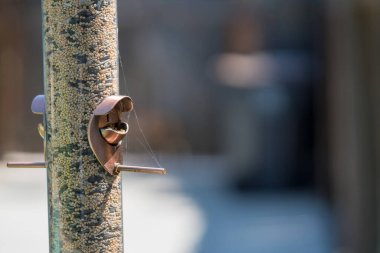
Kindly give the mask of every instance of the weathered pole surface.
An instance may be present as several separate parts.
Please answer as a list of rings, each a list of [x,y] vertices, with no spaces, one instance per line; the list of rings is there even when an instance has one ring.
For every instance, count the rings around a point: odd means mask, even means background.
[[[46,158],[48,166],[48,179],[50,252],[113,252],[123,252],[122,226],[121,189],[120,176],[110,176],[97,160],[89,145],[87,135],[87,127],[90,116],[95,107],[104,97],[118,93],[118,50],[116,0],[42,0],[44,56],[44,71],[46,106]]]

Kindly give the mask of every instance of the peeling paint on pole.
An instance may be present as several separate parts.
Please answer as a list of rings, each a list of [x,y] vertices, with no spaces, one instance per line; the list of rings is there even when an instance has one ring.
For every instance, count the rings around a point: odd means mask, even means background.
[[[87,137],[87,127],[90,116],[94,108],[104,97],[118,93],[118,54],[116,0],[42,0],[44,55],[44,69],[46,105],[46,156],[48,167],[48,179],[50,252],[113,252],[123,252],[122,228],[121,189],[120,176],[110,176],[96,159],[89,145]]]

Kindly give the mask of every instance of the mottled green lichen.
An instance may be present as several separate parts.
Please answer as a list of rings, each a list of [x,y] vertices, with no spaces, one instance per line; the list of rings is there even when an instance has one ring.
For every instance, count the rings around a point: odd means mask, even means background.
[[[45,91],[47,104],[46,125],[46,156],[48,164],[48,175],[50,252],[63,252],[67,253],[80,252],[110,252],[115,253],[123,251],[122,232],[121,186],[120,176],[111,176],[103,168],[96,159],[89,145],[87,137],[87,127],[90,116],[96,105],[106,96],[118,93],[118,55],[117,32],[116,0],[42,0],[44,51]]]

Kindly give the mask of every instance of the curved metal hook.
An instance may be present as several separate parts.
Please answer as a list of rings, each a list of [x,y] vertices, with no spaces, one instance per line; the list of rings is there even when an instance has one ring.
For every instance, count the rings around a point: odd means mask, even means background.
[[[120,143],[125,136],[128,129],[127,124],[120,121],[120,113],[131,111],[133,108],[133,103],[131,98],[127,96],[109,96],[104,99],[96,108],[91,116],[88,127],[88,137],[90,146],[98,160],[102,165],[111,175],[115,175],[116,164],[122,160],[121,149]],[[115,124],[124,126],[124,128],[117,129],[109,127],[115,125]]]

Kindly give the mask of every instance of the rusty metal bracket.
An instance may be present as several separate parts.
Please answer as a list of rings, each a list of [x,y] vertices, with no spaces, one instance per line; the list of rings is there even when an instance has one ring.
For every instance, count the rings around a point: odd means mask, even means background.
[[[137,172],[159,174],[166,174],[166,169],[162,168],[145,167],[137,166],[130,166],[119,164],[122,160],[121,144],[128,131],[128,123],[121,121],[121,114],[132,111],[133,109],[133,103],[131,98],[127,96],[108,96],[95,109],[90,119],[88,127],[88,137],[90,146],[98,160],[106,170],[112,175],[116,175],[123,171]]]
[[[127,96],[109,96],[104,99],[95,109],[89,121],[88,130],[88,138],[90,146],[101,165],[112,175],[114,175],[115,164],[118,163],[122,160],[121,147],[121,141],[126,135],[128,128],[127,124],[121,121],[120,116],[121,113],[128,112],[133,109],[133,103],[131,98]]]

